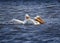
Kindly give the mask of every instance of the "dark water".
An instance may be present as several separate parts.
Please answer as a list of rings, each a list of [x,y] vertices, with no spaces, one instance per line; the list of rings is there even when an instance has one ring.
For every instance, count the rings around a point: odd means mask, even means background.
[[[41,2],[43,3],[29,2],[21,2],[19,1],[15,2],[9,1],[7,2],[0,2],[0,43],[60,43],[60,3],[56,2],[46,3]],[[32,25],[25,25],[13,24],[9,24],[9,21],[14,18],[24,20],[24,17],[27,12],[31,17],[35,17],[37,15],[41,16],[45,21],[45,24],[42,24],[38,26]]]

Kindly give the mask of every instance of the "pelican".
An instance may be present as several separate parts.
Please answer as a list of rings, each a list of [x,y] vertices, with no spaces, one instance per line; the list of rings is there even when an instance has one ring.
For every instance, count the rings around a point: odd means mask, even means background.
[[[16,19],[12,19],[11,22],[13,22],[15,24],[29,24],[40,25],[40,23],[41,23],[39,19],[38,18],[40,17],[37,16],[33,19],[32,20],[28,14],[25,15],[25,20],[23,21]]]

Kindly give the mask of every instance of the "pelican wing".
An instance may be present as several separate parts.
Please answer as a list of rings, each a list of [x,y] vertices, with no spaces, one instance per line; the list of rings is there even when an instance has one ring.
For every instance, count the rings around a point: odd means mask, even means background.
[[[11,19],[13,20],[9,21],[15,24],[24,24],[24,22],[20,20],[16,19]]]

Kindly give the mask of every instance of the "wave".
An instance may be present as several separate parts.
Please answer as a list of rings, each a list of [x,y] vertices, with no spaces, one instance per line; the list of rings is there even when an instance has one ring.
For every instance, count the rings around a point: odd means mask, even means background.
[[[15,1],[26,2],[32,2],[30,1],[35,2],[53,2],[57,1],[60,2],[59,0],[0,0],[1,1]]]

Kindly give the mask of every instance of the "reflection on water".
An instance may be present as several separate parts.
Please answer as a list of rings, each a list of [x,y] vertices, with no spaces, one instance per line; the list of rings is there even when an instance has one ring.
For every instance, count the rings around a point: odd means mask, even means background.
[[[19,2],[1,2],[0,5],[0,43],[59,43],[60,41],[60,3],[42,3],[38,4],[34,2],[35,3],[31,2],[27,3],[29,2],[27,2],[23,4],[21,1],[21,3]],[[39,25],[40,26],[29,25],[25,25],[13,24],[9,24],[9,21],[14,18],[24,20],[24,17],[27,12],[31,17],[35,17],[37,15],[41,16],[45,21],[45,24]]]

